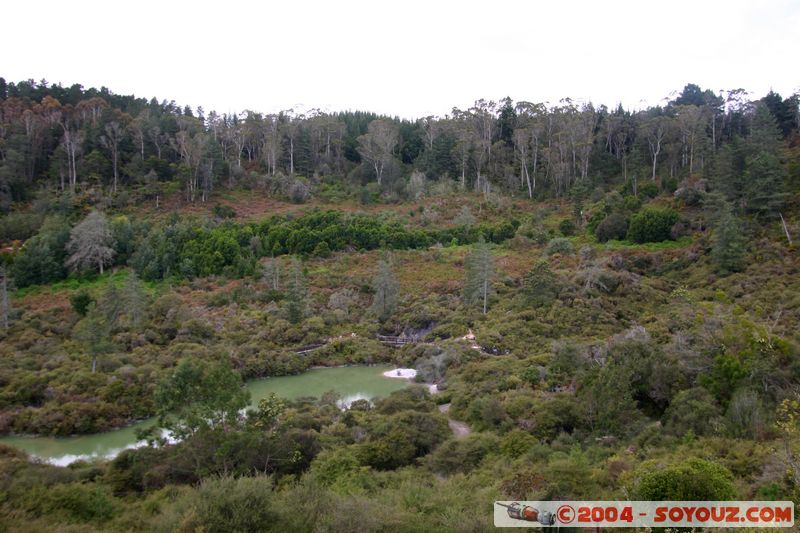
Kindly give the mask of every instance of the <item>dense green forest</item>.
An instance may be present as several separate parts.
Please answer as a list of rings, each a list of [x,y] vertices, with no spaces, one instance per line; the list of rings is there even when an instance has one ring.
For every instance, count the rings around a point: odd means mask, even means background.
[[[147,445],[115,456],[56,467],[0,443],[0,531],[483,531],[491,528],[494,499],[800,500],[800,315],[800,95],[769,94],[753,100],[742,89],[715,93],[690,84],[663,106],[634,111],[563,100],[557,104],[478,100],[472,108],[410,121],[359,111],[228,115],[94,89],[0,80],[0,434],[61,436],[96,433],[155,416]],[[416,369],[419,384],[374,401],[359,400],[342,409],[334,394],[291,401],[271,396],[246,413],[243,380],[300,373],[312,367],[378,363]],[[398,347],[385,343],[385,335],[409,340]],[[167,442],[159,432],[164,427],[181,439]]]
[[[334,175],[365,186],[364,197],[377,194],[388,200],[416,195],[420,179],[408,180],[413,171],[422,172],[428,180],[454,179],[463,190],[494,191],[532,198],[563,197],[604,184],[620,183],[636,195],[638,187],[657,179],[665,190],[672,190],[689,174],[718,179],[718,187],[747,210],[756,211],[769,206],[769,198],[752,197],[761,184],[743,177],[757,171],[780,180],[779,144],[798,132],[798,95],[784,99],[774,92],[752,102],[741,88],[716,94],[691,84],[666,105],[633,112],[564,99],[557,105],[525,102],[480,100],[467,110],[454,109],[447,117],[426,117],[413,122],[361,112],[295,114],[292,110],[267,115],[252,111],[226,116],[169,102],[115,95],[107,89],[64,88],[44,82],[7,83],[0,78],[0,207],[7,210],[13,202],[33,201],[42,188],[61,191],[104,190],[111,205],[157,197],[165,182],[177,181],[190,202],[207,200],[215,189],[239,187],[259,189],[300,202],[308,199],[322,177]]]

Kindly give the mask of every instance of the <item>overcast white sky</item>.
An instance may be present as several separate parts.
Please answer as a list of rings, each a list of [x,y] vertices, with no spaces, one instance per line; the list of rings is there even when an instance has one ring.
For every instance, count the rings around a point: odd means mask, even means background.
[[[0,73],[8,82],[30,79],[109,88],[116,93],[165,99],[224,112],[248,109],[269,112],[285,109],[368,110],[410,118],[450,112],[453,107],[468,108],[476,98],[523,100],[554,103],[565,97],[634,108],[657,103],[690,82],[715,90],[743,87],[759,98],[771,88],[786,96],[800,89],[797,58],[800,47],[800,3],[796,0],[739,0],[603,1],[551,0],[547,2],[488,0],[478,2],[309,0],[182,2],[140,0],[129,2],[47,1],[4,3],[1,14],[3,39]]]

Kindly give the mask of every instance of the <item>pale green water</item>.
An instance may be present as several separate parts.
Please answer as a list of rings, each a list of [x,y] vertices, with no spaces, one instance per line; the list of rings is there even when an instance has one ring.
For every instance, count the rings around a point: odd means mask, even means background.
[[[300,375],[270,378],[248,382],[247,387],[251,394],[253,407],[261,399],[273,392],[277,395],[289,399],[312,396],[317,398],[327,391],[334,390],[340,395],[344,404],[360,398],[369,399],[383,397],[408,385],[406,380],[383,377],[382,373],[392,367],[385,366],[356,366],[350,367],[312,369]],[[135,436],[135,429],[153,424],[154,420],[150,419],[122,429],[91,435],[58,438],[46,437],[0,437],[0,443],[16,447],[54,464],[65,465],[79,459],[88,459],[100,457],[111,458],[124,449],[140,445]]]

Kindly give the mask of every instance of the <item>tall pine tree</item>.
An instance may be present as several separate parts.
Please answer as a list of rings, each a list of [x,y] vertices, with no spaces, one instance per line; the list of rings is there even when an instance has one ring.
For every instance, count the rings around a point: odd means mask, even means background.
[[[532,269],[524,276],[523,281],[522,294],[527,302],[537,306],[545,306],[551,304],[558,295],[560,290],[559,284],[556,275],[552,272],[546,259],[542,259],[536,263]]]
[[[494,274],[494,263],[490,247],[481,234],[478,242],[474,246],[472,251],[467,257],[465,261],[465,272],[464,297],[465,302],[469,305],[481,304],[483,314],[486,314],[488,307],[488,302],[492,289],[492,281]]]
[[[111,326],[106,315],[96,304],[92,303],[89,307],[87,314],[81,321],[76,324],[74,334],[74,338],[83,344],[85,349],[91,357],[91,369],[92,373],[96,372],[98,358],[102,355],[111,352],[113,348],[110,334],[111,330]]]
[[[370,310],[382,321],[388,319],[396,311],[398,296],[398,283],[389,260],[385,258],[378,261],[378,270],[373,281],[374,297]]]
[[[761,218],[777,218],[787,196],[786,186],[787,174],[781,160],[785,148],[775,119],[764,104],[757,106],[753,118],[750,135],[746,141],[747,151],[746,168],[744,178],[744,186],[745,206],[747,211],[755,214]]]
[[[746,189],[746,210],[761,218],[777,218],[787,198],[786,184],[787,172],[776,155],[763,151],[748,160],[748,167],[745,175]]]
[[[307,297],[305,277],[303,271],[302,264],[297,258],[293,258],[289,274],[287,293],[287,313],[289,321],[294,324],[300,323],[305,315],[307,301]]]
[[[124,302],[124,313],[126,325],[133,327],[139,327],[147,314],[148,299],[143,285],[136,273],[132,271],[126,280],[121,292],[122,301]]]
[[[716,217],[714,241],[711,257],[719,272],[724,274],[741,271],[745,266],[746,244],[742,226],[739,220],[732,211],[730,204],[724,202]]]
[[[7,330],[9,327],[9,317],[11,309],[9,294],[9,270],[5,264],[0,264],[0,326]]]

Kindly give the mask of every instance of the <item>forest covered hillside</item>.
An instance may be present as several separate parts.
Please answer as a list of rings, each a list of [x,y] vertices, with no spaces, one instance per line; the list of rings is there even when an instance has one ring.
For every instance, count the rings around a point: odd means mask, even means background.
[[[800,177],[800,94],[752,96],[741,90],[715,92],[690,84],[662,106],[632,111],[565,99],[556,104],[479,100],[469,109],[410,121],[359,111],[228,115],[96,89],[0,80],[0,435],[0,531],[482,531],[491,529],[494,500],[800,500]],[[243,416],[248,400],[241,384],[259,378],[301,374],[312,367],[380,364],[416,369],[418,384],[378,399],[342,406],[335,394],[303,399],[265,398]],[[156,425],[140,435],[150,445],[60,467],[28,455],[11,444],[13,436],[67,437],[117,429],[152,416]],[[178,438],[167,443],[161,428]]]

